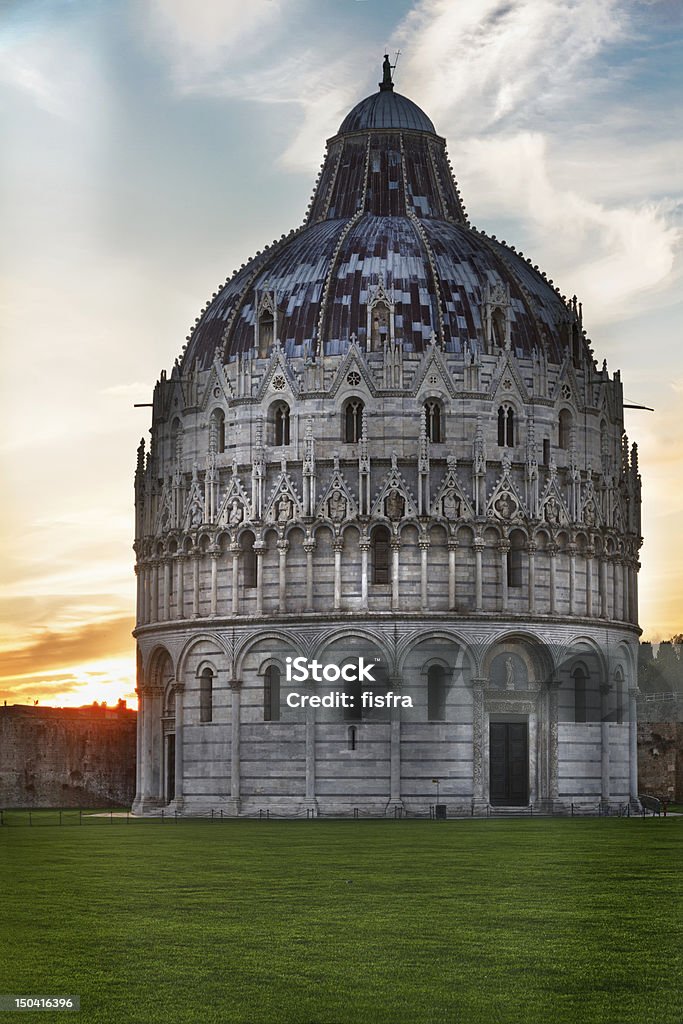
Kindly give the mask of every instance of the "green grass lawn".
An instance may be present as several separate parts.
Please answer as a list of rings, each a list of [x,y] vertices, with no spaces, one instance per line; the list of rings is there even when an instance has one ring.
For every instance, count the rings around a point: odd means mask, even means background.
[[[92,823],[79,827],[5,827],[0,830],[2,874],[0,992],[16,994],[81,994],[81,1022],[234,1022],[238,1024],[655,1024],[679,1024],[683,1018],[681,991],[683,818],[541,819],[450,821],[257,821]],[[45,1012],[40,1020],[64,1020],[63,1014]]]

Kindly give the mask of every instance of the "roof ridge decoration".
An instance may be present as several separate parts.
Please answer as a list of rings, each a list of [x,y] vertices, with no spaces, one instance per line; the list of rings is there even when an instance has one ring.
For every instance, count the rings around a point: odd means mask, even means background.
[[[323,295],[321,300],[314,344],[314,355],[324,358],[324,323],[334,272],[340,252],[344,242],[351,231],[361,218],[364,212],[362,206],[347,222],[340,233],[331,258],[326,277]],[[366,155],[366,172],[367,170],[367,153]]]
[[[443,309],[443,301],[440,282],[433,251],[426,233],[414,211],[407,209],[407,218],[411,223],[422,242],[427,256],[434,286],[434,293],[436,301],[437,323],[437,337],[441,348],[444,344],[444,337],[445,331]]]

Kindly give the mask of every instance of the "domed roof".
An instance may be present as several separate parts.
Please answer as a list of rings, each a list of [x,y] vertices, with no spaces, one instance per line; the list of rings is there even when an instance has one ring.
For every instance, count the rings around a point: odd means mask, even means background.
[[[225,362],[253,351],[269,333],[292,358],[344,353],[354,337],[364,346],[368,334],[372,304],[381,290],[391,307],[394,336],[406,351],[422,351],[435,335],[443,350],[468,358],[487,349],[492,296],[506,307],[512,349],[521,357],[543,349],[550,362],[561,363],[571,334],[579,329],[576,312],[541,273],[511,247],[470,227],[442,140],[425,114],[411,101],[394,93],[387,57],[379,92],[358,104],[343,121],[339,133],[328,141],[327,153],[304,224],[272,244],[235,272],[215,294],[197,319],[184,353],[184,365],[210,366],[217,348]],[[270,332],[259,332],[262,316],[270,319]]]
[[[339,129],[340,134],[371,129],[386,129],[415,130],[437,134],[434,125],[424,112],[411,100],[390,90],[381,90],[358,103],[345,117]]]

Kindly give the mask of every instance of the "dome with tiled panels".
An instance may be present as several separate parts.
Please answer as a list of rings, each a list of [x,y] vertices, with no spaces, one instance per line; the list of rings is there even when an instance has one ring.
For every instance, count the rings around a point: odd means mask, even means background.
[[[392,129],[421,131],[436,134],[436,130],[432,122],[424,112],[411,100],[390,90],[381,90],[358,103],[346,116],[339,128],[339,134],[343,134],[372,129]]]
[[[443,141],[420,109],[388,88],[359,103],[343,122],[339,133],[330,140],[304,225],[258,254],[228,280],[200,315],[184,352],[185,365],[209,366],[218,348],[226,362],[254,349],[259,296],[266,290],[277,298],[276,337],[289,356],[303,358],[346,351],[354,334],[362,344],[367,334],[367,303],[381,280],[394,306],[396,339],[409,351],[421,351],[435,334],[444,349],[457,355],[485,350],[483,311],[488,291],[497,288],[509,293],[511,346],[521,356],[542,348],[551,362],[561,362],[567,342],[567,327],[573,315],[552,285],[514,250],[469,226]],[[403,125],[412,110],[410,131]]]

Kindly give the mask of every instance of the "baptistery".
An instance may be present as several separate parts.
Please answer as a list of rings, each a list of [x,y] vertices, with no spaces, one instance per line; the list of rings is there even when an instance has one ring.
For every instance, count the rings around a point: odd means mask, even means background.
[[[378,91],[356,105],[330,139],[304,222],[260,251],[219,286],[200,313],[170,374],[162,371],[153,394],[151,438],[140,445],[135,476],[138,688],[137,813],[381,815],[476,814],[514,807],[543,811],[622,808],[637,798],[635,707],[640,486],[636,449],[624,435],[621,376],[596,363],[576,297],[568,298],[515,247],[470,225],[442,138],[425,112],[395,91],[387,58]]]

